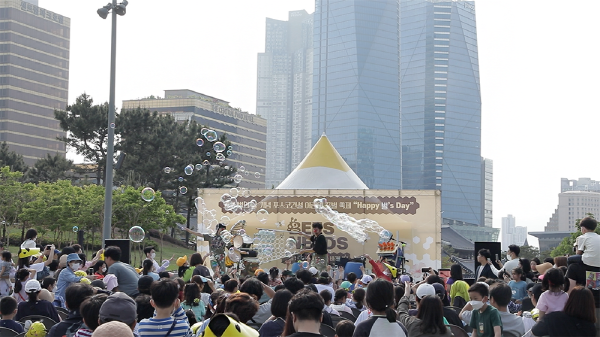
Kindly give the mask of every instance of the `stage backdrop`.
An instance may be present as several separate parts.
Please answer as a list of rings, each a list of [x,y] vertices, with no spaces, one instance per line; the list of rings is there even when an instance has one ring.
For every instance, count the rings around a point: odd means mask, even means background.
[[[246,231],[249,236],[253,236],[261,228],[311,233],[312,222],[322,222],[329,246],[330,260],[341,257],[352,258],[366,253],[375,259],[379,237],[377,233],[369,233],[369,238],[363,245],[344,232],[338,229],[321,215],[316,213],[313,207],[313,199],[318,198],[326,198],[328,204],[332,209],[358,219],[368,218],[377,222],[392,233],[394,237],[406,242],[404,255],[408,261],[406,267],[413,276],[420,278],[422,267],[432,267],[438,270],[441,266],[441,200],[439,191],[431,190],[250,190],[250,196],[237,196],[238,204],[247,203],[254,199],[258,202],[258,206],[254,212],[238,215],[224,210],[221,200],[222,193],[229,193],[228,189],[199,189],[199,195],[204,199],[207,209],[216,209],[216,220],[227,214],[231,219],[229,229],[235,222],[242,219],[246,220]],[[297,242],[297,249],[308,247],[310,243],[309,238],[295,234],[290,234]],[[269,215],[266,223],[259,222],[255,212],[261,209],[268,211]],[[274,265],[281,266],[281,261],[274,261],[260,267],[266,270]],[[200,217],[198,231],[205,232]],[[284,225],[277,224],[283,221]]]

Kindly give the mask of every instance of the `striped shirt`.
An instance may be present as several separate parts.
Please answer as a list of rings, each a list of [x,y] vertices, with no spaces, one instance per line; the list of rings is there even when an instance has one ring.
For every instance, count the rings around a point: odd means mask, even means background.
[[[93,331],[90,330],[86,328],[81,328],[79,329],[78,329],[74,336],[75,337],[91,337],[93,332]]]
[[[160,319],[153,318],[145,319],[139,322],[139,333],[141,337],[163,337],[167,335],[172,326],[173,328],[168,337],[191,337],[192,334],[187,317],[181,306],[176,309],[176,310],[171,317]],[[174,326],[173,326],[174,320],[175,322]]]

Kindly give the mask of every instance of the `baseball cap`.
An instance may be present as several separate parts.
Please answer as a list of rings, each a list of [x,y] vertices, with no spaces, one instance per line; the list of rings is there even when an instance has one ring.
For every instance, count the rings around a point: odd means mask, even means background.
[[[340,284],[340,288],[348,290],[351,287],[352,283],[348,281],[344,281]]]
[[[77,253],[72,253],[67,256],[67,265],[69,262],[76,261],[81,261],[81,259]]]
[[[438,283],[434,283],[433,286],[435,290],[436,295],[442,299],[446,297],[446,291],[443,285]]]
[[[187,255],[182,256],[184,257],[179,257],[176,261],[177,266],[180,267],[181,267],[186,263],[187,259]]]
[[[314,267],[310,267],[309,270],[310,273],[314,275],[318,273],[318,270]]]
[[[361,282],[364,284],[367,284],[373,280],[371,276],[367,275],[365,275],[361,278]]]
[[[41,291],[41,287],[39,281],[33,279],[28,281],[27,281],[25,285],[25,291],[26,293],[37,292]]]
[[[419,299],[421,299],[426,296],[434,296],[437,294],[433,285],[424,283],[419,286],[417,290],[416,294]]]
[[[99,317],[102,322],[106,322],[107,320],[124,322],[123,323],[130,325],[137,319],[136,305],[135,301],[130,297],[124,293],[118,292],[109,296],[102,305],[99,312]]]
[[[288,270],[284,270],[282,273],[283,276],[292,276],[295,274],[292,271]]]

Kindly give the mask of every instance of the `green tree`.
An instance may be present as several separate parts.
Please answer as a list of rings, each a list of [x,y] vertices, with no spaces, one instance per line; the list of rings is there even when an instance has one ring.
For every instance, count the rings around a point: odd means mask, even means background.
[[[2,222],[2,236],[3,240],[7,240],[7,236],[6,232],[7,226],[11,226],[18,222],[20,216],[24,205],[30,201],[31,197],[31,192],[36,186],[32,184],[22,184],[20,181],[23,175],[21,172],[11,172],[8,166],[5,166],[0,169],[0,218]]]
[[[520,248],[520,252],[519,257],[521,258],[525,258],[529,260],[531,260],[534,258],[540,258],[540,253],[539,248],[532,246],[521,246]]]
[[[26,180],[34,183],[43,182],[55,182],[59,180],[64,180],[70,178],[68,173],[73,167],[73,161],[66,159],[64,156],[57,153],[53,156],[48,153],[46,158],[42,158],[36,161],[33,167],[26,173]]]
[[[560,244],[551,252],[551,256],[554,257],[559,256],[563,256],[569,254],[573,254],[573,246],[575,242],[576,238],[582,234],[580,226],[581,219],[576,219],[576,225],[577,231],[569,236],[564,238]],[[588,213],[585,216],[594,218],[594,214]],[[600,225],[595,230],[596,233],[600,234]]]
[[[93,99],[85,93],[76,98],[76,103],[68,106],[65,111],[59,110],[54,111],[55,117],[60,123],[61,128],[68,133],[66,137],[58,137],[58,139],[65,142],[67,146],[75,150],[77,154],[82,155],[87,161],[93,165],[96,173],[96,183],[99,184],[103,180],[106,164],[106,152],[108,132],[108,104],[93,105]]]
[[[23,159],[23,156],[13,151],[10,151],[8,144],[5,142],[0,143],[0,167],[8,166],[11,171],[26,172],[28,168]]]

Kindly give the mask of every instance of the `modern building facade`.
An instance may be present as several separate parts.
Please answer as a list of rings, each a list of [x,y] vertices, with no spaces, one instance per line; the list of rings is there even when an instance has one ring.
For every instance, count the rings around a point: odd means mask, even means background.
[[[242,166],[246,169],[240,186],[250,188],[264,188],[265,182],[266,154],[267,122],[261,117],[230,107],[229,102],[190,90],[165,90],[165,98],[149,98],[123,101],[122,110],[135,109],[139,107],[165,114],[170,114],[178,121],[195,121],[216,131],[219,135],[226,134],[233,147],[233,154],[227,158],[227,162],[238,167]]]
[[[481,196],[482,206],[481,205],[482,212],[483,226],[489,228],[493,227],[493,160],[486,158],[482,158],[482,198]]]
[[[54,115],[54,109],[65,109],[68,102],[69,59],[70,47],[70,19],[61,15],[37,6],[37,1],[4,0],[0,1],[0,141],[7,143],[11,150],[21,154],[28,165],[32,165],[36,160],[50,154],[66,154],[65,144],[56,138],[65,135]]]
[[[314,18],[313,61],[312,130],[313,144],[324,133],[352,169],[369,188],[380,189],[401,189],[399,85],[399,65],[398,0],[316,0]]]
[[[267,148],[266,189],[279,185],[301,161],[311,148],[313,144],[311,139],[312,99],[313,45],[312,47],[313,16],[303,10],[289,12],[289,21],[283,21],[266,18],[266,29],[265,52],[258,55],[257,103],[256,113],[267,120]]]
[[[442,208],[444,219],[481,226],[487,225],[485,211],[485,177],[482,169],[481,146],[481,103],[475,9],[474,1],[448,1],[400,0],[400,104],[402,132],[402,189],[438,189],[442,191]]]
[[[561,192],[574,191],[583,191],[600,192],[600,181],[596,181],[589,178],[580,178],[576,180],[570,180],[566,178],[561,178]]]
[[[501,236],[501,248],[504,252],[508,250],[508,246],[514,244],[518,246],[523,246],[526,241],[527,237],[527,227],[520,226],[516,226],[516,220],[514,216],[509,214],[508,216],[502,217]]]
[[[547,232],[558,231],[568,231],[573,232],[577,230],[575,224],[577,220],[586,217],[588,213],[589,213],[597,217],[600,213],[600,192],[582,191],[568,191],[558,194],[559,200],[558,205],[544,230]]]

